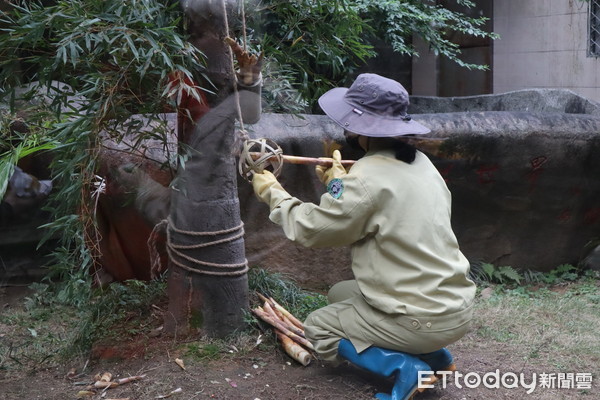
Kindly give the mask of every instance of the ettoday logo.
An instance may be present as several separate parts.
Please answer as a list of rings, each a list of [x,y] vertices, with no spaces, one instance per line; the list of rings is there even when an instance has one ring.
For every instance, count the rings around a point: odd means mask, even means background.
[[[529,375],[522,373],[506,372],[502,374],[498,368],[497,370],[482,374],[475,372],[471,372],[464,374],[457,371],[438,371],[434,373],[441,377],[442,388],[445,389],[448,383],[449,379],[452,379],[454,386],[460,389],[465,388],[477,388],[482,385],[487,388],[492,389],[507,388],[505,389],[525,388],[527,394],[531,394],[537,389],[592,389],[592,373],[532,373]],[[431,371],[419,371],[418,380],[418,388],[432,388],[435,386],[430,384],[429,377],[435,372]]]

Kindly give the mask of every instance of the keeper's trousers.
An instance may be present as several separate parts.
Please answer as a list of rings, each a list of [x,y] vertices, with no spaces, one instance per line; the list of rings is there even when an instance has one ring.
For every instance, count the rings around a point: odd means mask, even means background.
[[[340,361],[337,357],[338,341],[343,338],[350,340],[359,353],[371,346],[375,346],[413,354],[421,354],[436,351],[458,340],[467,333],[472,317],[472,305],[459,312],[446,315],[426,316],[394,315],[387,314],[375,309],[366,303],[355,280],[338,282],[330,290],[328,294],[329,305],[311,313],[304,323],[306,337],[313,345],[316,351],[323,360],[336,363]]]

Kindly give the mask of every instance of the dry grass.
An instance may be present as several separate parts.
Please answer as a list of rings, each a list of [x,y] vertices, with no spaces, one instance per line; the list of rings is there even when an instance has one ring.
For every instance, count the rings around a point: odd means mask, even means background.
[[[268,398],[313,399],[368,398],[375,391],[389,390],[389,384],[368,374],[361,375],[357,368],[329,369],[317,362],[309,368],[296,367],[267,334],[262,336],[263,343],[258,343],[259,332],[255,330],[243,332],[225,341],[203,338],[175,343],[172,338],[155,338],[150,341],[146,335],[150,332],[152,316],[130,319],[118,330],[123,336],[113,344],[123,352],[138,348],[144,351],[125,360],[117,361],[92,360],[86,370],[87,356],[60,364],[58,355],[68,349],[81,322],[77,313],[67,307],[39,304],[33,308],[7,307],[0,314],[0,383],[8,399],[34,398],[63,399],[80,389],[62,377],[71,366],[89,375],[102,370],[108,370],[124,376],[150,370],[148,382],[132,384],[111,392],[114,396],[148,398],[166,394],[178,387],[183,387],[188,398]],[[596,333],[600,323],[599,281],[588,279],[561,286],[509,289],[501,285],[491,286],[477,300],[475,317],[469,334],[450,347],[462,373],[492,371],[533,373],[582,372],[595,374],[593,390],[538,389],[532,398],[554,400],[594,399],[598,383],[597,366],[600,361],[600,336]],[[443,399],[452,400],[488,398],[516,400],[524,397],[523,389],[462,389],[450,384],[445,390],[439,387],[418,397],[423,400]],[[176,357],[184,359],[188,371],[182,371],[173,361]],[[232,378],[238,386],[232,387],[224,378]],[[138,328],[134,329],[128,323],[136,323]],[[108,341],[116,340],[113,332]]]
[[[600,326],[600,298],[597,281],[586,281],[552,288],[507,290],[500,286],[493,288],[494,292],[487,298],[478,298],[471,337],[475,340],[482,340],[505,344],[514,354],[533,367],[537,365],[562,369],[589,371],[596,371],[600,356],[600,336],[597,331]]]

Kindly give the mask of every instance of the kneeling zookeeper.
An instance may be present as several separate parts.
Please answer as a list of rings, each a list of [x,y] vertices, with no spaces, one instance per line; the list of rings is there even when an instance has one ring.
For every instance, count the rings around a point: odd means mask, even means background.
[[[354,280],[337,283],[328,293],[329,305],[310,314],[304,323],[306,335],[322,359],[337,362],[344,359],[377,374],[396,377],[392,395],[378,394],[379,398],[406,399],[417,390],[418,371],[439,371],[453,368],[452,356],[444,347],[460,339],[469,329],[476,286],[468,277],[469,263],[460,250],[451,226],[451,195],[443,179],[427,156],[406,142],[404,136],[426,134],[430,130],[407,116],[408,93],[398,82],[373,74],[361,74],[350,88],[334,88],[318,99],[320,106],[330,118],[343,128],[347,141],[363,148],[367,153],[346,172],[340,163],[341,155],[336,150],[333,165],[329,170],[317,165],[317,175],[328,187],[319,204],[303,202],[287,193],[271,172],[254,173],[252,184],[256,195],[270,207],[270,219],[281,226],[289,239],[309,247],[351,246]]]

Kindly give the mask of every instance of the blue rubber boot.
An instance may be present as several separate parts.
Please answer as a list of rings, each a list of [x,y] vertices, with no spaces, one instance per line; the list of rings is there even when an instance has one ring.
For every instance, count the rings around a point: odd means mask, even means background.
[[[440,371],[453,371],[456,369],[453,362],[453,358],[450,352],[445,348],[430,353],[422,354],[418,355],[418,358],[427,363],[431,368],[431,370],[435,372]]]
[[[356,350],[350,341],[346,339],[341,339],[338,346],[338,354],[345,359],[358,366],[364,369],[384,377],[389,377],[395,375],[395,381],[391,395],[380,393],[374,396],[381,400],[409,400],[417,390],[419,371],[431,371],[430,366],[415,356],[405,353],[372,346],[358,354]]]

